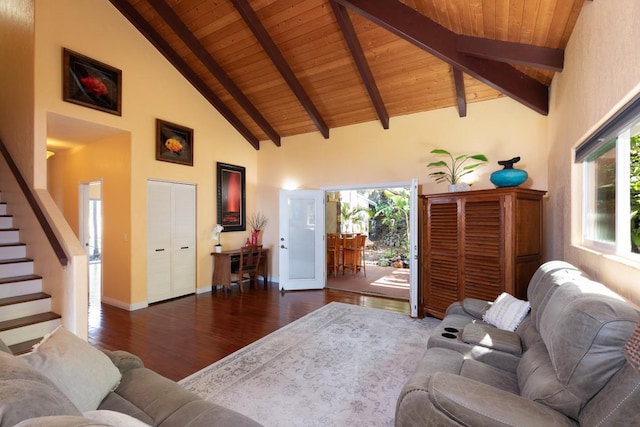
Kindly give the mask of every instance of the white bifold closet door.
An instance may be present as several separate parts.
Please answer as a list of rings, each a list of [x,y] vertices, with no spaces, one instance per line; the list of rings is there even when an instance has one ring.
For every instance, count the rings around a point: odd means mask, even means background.
[[[195,185],[149,180],[147,186],[147,301],[151,303],[184,295],[195,292],[196,282],[195,272],[196,268],[195,250],[196,238],[195,234],[196,216],[196,192]]]

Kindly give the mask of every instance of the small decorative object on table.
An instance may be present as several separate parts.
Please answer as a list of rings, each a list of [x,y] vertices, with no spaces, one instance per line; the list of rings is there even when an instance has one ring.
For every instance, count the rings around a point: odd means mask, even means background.
[[[470,190],[470,184],[460,179],[470,174],[476,168],[482,165],[488,161],[487,157],[483,154],[467,155],[460,155],[454,158],[452,154],[446,150],[442,149],[435,149],[430,152],[436,154],[448,155],[450,158],[450,164],[442,160],[436,162],[432,162],[427,165],[428,168],[445,168],[447,171],[440,171],[432,172],[428,175],[432,177],[438,183],[444,181],[449,182],[449,192],[462,191],[466,191]],[[470,159],[478,161],[476,163],[464,165]]]
[[[214,246],[215,252],[219,253],[222,252],[222,247],[220,238],[220,234],[224,229],[223,225],[218,224],[217,223],[212,232],[211,239],[213,241],[217,241],[218,243]]]
[[[267,217],[263,213],[257,212],[250,216],[247,220],[252,229],[251,233],[251,237],[250,241],[252,245],[259,245],[259,235],[266,225],[268,221]]]
[[[504,169],[493,172],[490,176],[490,181],[497,187],[517,187],[528,179],[528,174],[526,171],[519,169],[514,169],[513,165],[520,161],[520,157],[515,157],[509,160],[498,161],[498,164],[504,167]]]

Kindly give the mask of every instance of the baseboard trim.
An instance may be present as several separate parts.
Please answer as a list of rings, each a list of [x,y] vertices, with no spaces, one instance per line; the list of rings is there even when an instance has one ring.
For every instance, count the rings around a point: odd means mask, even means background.
[[[203,287],[197,288],[196,289],[196,294],[200,294],[213,291],[212,290],[212,286],[211,285]]]
[[[129,311],[134,311],[148,307],[148,303],[145,301],[133,304],[129,304],[115,299],[103,296],[101,299],[101,302],[109,305]]]

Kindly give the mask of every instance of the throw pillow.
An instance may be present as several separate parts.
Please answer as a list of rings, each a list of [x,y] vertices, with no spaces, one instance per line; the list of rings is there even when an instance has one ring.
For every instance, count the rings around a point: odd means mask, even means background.
[[[484,321],[501,329],[511,331],[515,331],[516,329],[529,312],[530,307],[530,303],[527,301],[520,300],[507,293],[504,292],[499,295],[491,306],[482,317]]]
[[[129,415],[111,410],[95,410],[93,411],[88,411],[83,413],[83,416],[92,420],[103,423],[106,425],[115,426],[138,427],[149,427],[149,425]]]
[[[0,352],[0,427],[13,426],[26,419],[51,415],[72,415],[77,416],[81,415],[70,400],[46,377],[20,358],[4,352]]]
[[[106,355],[75,335],[59,326],[55,331],[48,335],[38,344],[34,348],[32,353],[23,356],[28,363],[49,378],[74,404],[82,412],[97,409],[102,400],[119,385],[121,375],[119,371]]]

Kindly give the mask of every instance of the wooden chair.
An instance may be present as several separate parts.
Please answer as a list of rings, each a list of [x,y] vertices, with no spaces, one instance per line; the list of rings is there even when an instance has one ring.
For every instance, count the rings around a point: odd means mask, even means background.
[[[242,293],[243,291],[242,282],[246,279],[250,280],[250,285],[257,285],[258,272],[258,268],[262,252],[262,245],[252,245],[240,247],[240,259],[237,271],[232,272],[231,277],[231,282],[237,282]]]
[[[359,249],[357,245],[357,237],[342,237],[342,245],[343,259],[342,272],[344,276],[346,269],[350,269],[354,276],[357,272],[358,262],[357,258],[358,258]]]
[[[338,269],[339,262],[338,261],[340,252],[339,243],[339,238],[338,234],[334,233],[328,233],[326,238],[327,254],[327,265],[328,271],[332,271],[334,277],[336,277]]]
[[[358,255],[358,271],[361,267],[365,278],[366,277],[366,273],[365,250],[365,245],[367,236],[363,234],[356,235],[357,242],[356,243],[359,250]]]

